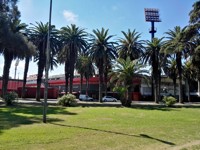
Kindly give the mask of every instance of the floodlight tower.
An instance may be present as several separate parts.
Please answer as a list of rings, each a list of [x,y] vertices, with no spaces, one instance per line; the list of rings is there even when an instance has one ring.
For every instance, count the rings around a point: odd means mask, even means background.
[[[154,35],[156,32],[156,30],[154,24],[156,22],[161,22],[160,18],[159,17],[159,10],[157,9],[149,8],[145,8],[145,18],[146,22],[151,22],[151,30],[148,32],[151,33],[152,39],[153,41]]]
[[[154,99],[155,102],[158,103],[159,96],[158,89],[158,66],[159,68],[158,62],[159,64],[158,57],[158,51],[154,48],[153,47],[152,60],[152,65],[153,69],[152,74],[152,95]],[[156,22],[161,22],[161,21],[159,17],[159,11],[158,9],[146,8],[145,9],[145,19],[147,22],[151,22],[151,30],[148,32],[151,33],[151,39],[153,43],[154,35],[156,32],[156,30],[154,24]]]

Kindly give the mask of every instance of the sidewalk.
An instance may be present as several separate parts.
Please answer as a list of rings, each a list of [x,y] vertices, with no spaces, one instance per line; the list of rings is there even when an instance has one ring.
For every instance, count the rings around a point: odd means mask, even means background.
[[[78,105],[83,106],[109,106],[107,107],[112,106],[110,107],[114,106],[118,107],[122,105],[121,104],[120,101],[116,102],[105,102],[101,103],[96,101],[92,102],[84,101],[79,101],[78,99]],[[20,98],[14,102],[17,102],[15,103],[23,104],[27,104],[42,105],[44,100],[45,99],[41,99],[41,101],[36,101],[35,98],[28,98],[24,99]],[[152,101],[132,101],[132,106],[164,106],[164,104],[158,103],[160,104],[155,103]],[[177,103],[173,106],[186,107],[195,106],[200,107],[200,102],[192,102],[190,103],[186,102],[183,104]],[[47,101],[48,105],[57,105],[58,100],[56,99],[48,99]],[[0,104],[2,104],[4,103],[1,98],[0,100]]]

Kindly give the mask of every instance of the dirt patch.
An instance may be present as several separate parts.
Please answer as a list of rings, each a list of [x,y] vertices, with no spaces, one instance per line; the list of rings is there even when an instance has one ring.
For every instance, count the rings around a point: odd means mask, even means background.
[[[187,143],[183,145],[173,147],[169,150],[180,150],[192,148],[192,146],[196,146],[200,145],[200,140],[196,140],[198,141],[194,141]]]

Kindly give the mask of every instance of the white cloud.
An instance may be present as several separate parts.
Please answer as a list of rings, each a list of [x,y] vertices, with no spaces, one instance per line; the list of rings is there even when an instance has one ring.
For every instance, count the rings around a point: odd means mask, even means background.
[[[63,15],[65,19],[68,23],[73,23],[71,24],[77,23],[78,19],[78,15],[77,15],[72,12],[68,10],[64,10],[63,13]]]

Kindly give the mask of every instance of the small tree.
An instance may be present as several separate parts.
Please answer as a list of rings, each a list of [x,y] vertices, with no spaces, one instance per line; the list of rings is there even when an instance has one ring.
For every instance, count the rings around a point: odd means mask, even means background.
[[[125,101],[121,104],[124,106],[130,107],[131,105],[131,100],[129,96],[129,94],[131,91],[132,86],[133,82],[133,79],[136,77],[142,77],[143,72],[144,73],[147,73],[147,71],[143,69],[144,66],[138,62],[138,60],[131,61],[129,57],[128,56],[126,60],[122,59],[118,59],[117,62],[117,63],[113,68],[113,69],[109,74],[109,75],[111,79],[111,83],[112,81],[116,83],[116,86],[121,85],[125,88],[124,91],[126,91],[126,96]]]

